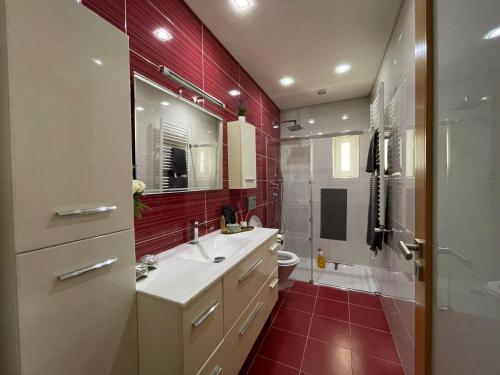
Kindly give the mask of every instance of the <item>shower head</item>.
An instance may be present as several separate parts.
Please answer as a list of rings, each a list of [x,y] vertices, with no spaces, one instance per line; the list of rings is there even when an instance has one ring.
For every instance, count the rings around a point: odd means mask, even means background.
[[[300,124],[298,124],[296,120],[284,120],[286,121],[274,122],[273,121],[273,126],[274,128],[278,128],[281,126],[286,124],[287,129],[291,131],[295,131],[299,130],[303,128]]]

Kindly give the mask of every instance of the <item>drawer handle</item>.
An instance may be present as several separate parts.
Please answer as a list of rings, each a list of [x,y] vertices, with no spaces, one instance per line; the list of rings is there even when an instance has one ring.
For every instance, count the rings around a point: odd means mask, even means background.
[[[216,302],[213,304],[206,310],[195,319],[192,323],[193,327],[198,327],[211,315],[215,312],[220,305],[220,302]]]
[[[268,249],[270,252],[274,252],[275,250],[279,248],[280,244],[278,243],[276,243]]]
[[[242,337],[244,335],[260,311],[262,307],[265,304],[262,302],[258,302],[258,303],[248,318],[241,327],[239,333]]]
[[[85,208],[72,210],[62,211],[56,211],[56,215],[61,216],[69,216],[94,214],[111,212],[116,210],[117,206],[113,205],[111,206],[102,206],[91,208]]]
[[[280,279],[276,278],[270,283],[269,287],[272,289],[274,289],[278,283],[280,281],[278,280]]]
[[[256,262],[239,277],[239,281],[240,283],[244,281],[246,279],[264,262],[262,261],[264,260],[260,259]]]
[[[65,273],[58,276],[56,277],[60,280],[63,281],[80,275],[85,273],[105,267],[109,266],[116,262],[119,258],[115,257],[94,264],[83,268]]]
[[[221,366],[217,365],[216,366],[213,370],[212,369],[211,375],[220,375],[222,372],[223,368]]]

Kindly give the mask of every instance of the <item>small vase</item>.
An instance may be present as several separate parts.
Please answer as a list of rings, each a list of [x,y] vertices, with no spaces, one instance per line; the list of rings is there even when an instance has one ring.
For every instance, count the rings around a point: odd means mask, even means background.
[[[246,122],[246,117],[244,116],[238,116],[238,121],[242,122]]]

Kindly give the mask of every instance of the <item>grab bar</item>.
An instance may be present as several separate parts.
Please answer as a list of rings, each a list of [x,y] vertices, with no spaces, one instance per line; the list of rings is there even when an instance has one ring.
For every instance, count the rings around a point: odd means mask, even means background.
[[[60,280],[63,281],[80,275],[84,273],[85,273],[105,267],[109,266],[116,262],[119,258],[115,257],[94,264],[83,268],[65,273],[58,276],[56,277]]]
[[[90,214],[106,213],[108,212],[115,211],[117,208],[116,204],[111,206],[102,206],[90,208],[85,208],[72,210],[60,211],[56,211],[56,215],[61,216],[87,215]]]
[[[403,242],[404,241],[399,241],[399,247],[403,255],[406,259],[407,260],[411,260],[413,257],[413,255],[410,250],[409,247],[415,245],[409,245]]]

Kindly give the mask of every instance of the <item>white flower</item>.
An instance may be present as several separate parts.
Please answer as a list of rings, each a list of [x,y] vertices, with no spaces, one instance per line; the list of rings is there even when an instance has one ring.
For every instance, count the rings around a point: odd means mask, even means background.
[[[142,193],[145,189],[146,185],[140,180],[133,180],[132,188],[133,192],[133,194],[140,193]]]

